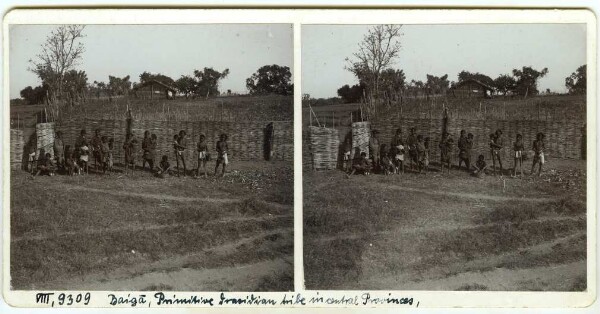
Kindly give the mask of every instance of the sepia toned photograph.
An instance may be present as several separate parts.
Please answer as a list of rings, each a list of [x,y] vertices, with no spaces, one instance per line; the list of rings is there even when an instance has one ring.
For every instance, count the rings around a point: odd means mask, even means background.
[[[291,24],[65,25],[8,24],[8,74],[10,101],[10,206],[10,249],[8,278],[11,290],[164,291],[288,291],[293,289],[293,153],[293,28]]]
[[[302,124],[304,279],[307,290],[535,291],[580,292],[588,289],[586,167],[587,119],[587,50],[586,24],[470,24],[302,25]]]

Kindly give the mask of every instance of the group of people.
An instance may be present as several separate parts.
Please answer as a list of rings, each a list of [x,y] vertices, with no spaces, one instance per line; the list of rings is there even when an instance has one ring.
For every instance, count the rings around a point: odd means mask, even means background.
[[[89,141],[85,129],[81,131],[73,146],[64,144],[61,131],[56,132],[53,145],[54,157],[43,149],[40,149],[35,168],[31,167],[34,175],[48,175],[53,176],[58,170],[70,175],[88,173],[91,161],[90,155],[93,159],[95,171],[99,173],[112,172],[114,163],[114,138],[101,135],[101,130],[97,128],[93,137]],[[173,137],[173,149],[175,154],[176,168],[172,168],[167,155],[161,157],[160,162],[156,164],[158,140],[156,134],[152,134],[148,131],[144,131],[144,137],[141,143],[141,148],[138,148],[138,141],[131,133],[127,134],[123,145],[125,173],[134,173],[136,165],[136,158],[141,152],[142,170],[146,170],[146,164],[149,171],[161,177],[173,174],[186,176],[188,172],[185,153],[188,148],[188,141],[186,132],[182,130]],[[211,159],[205,135],[201,134],[196,146],[197,158],[197,166],[195,170],[195,177],[199,176],[202,167],[204,177],[209,176],[205,165]],[[228,154],[227,134],[221,134],[216,146],[217,158],[214,172],[216,177],[220,166],[222,168],[221,175],[223,176],[229,163]],[[32,166],[35,158],[36,152],[32,151],[29,157]]]
[[[367,175],[373,172],[379,172],[387,175],[405,173],[405,161],[410,162],[410,169],[420,173],[427,172],[430,168],[430,138],[417,135],[415,128],[410,128],[408,137],[403,138],[402,129],[398,128],[389,145],[380,143],[377,130],[372,130],[368,145],[371,158],[367,158],[367,153],[357,148],[353,158],[351,158],[352,143],[347,140],[344,145],[344,170],[351,174],[360,173]],[[492,162],[492,169],[490,170],[483,154],[478,155],[476,162],[471,164],[471,159],[474,142],[474,135],[461,129],[460,136],[457,142],[458,156],[458,169],[462,169],[463,163],[466,170],[477,176],[481,176],[490,173],[503,175],[502,152],[505,147],[505,143],[502,131],[499,129],[489,135],[489,145]],[[443,132],[442,137],[438,145],[440,153],[440,169],[443,173],[445,168],[450,173],[451,161],[454,151],[454,140],[447,132]],[[535,174],[535,167],[538,166],[538,175],[541,175],[545,161],[544,150],[545,152],[544,133],[538,133],[532,145],[533,155],[531,174]],[[523,176],[523,161],[526,156],[522,134],[517,134],[512,146],[513,150],[514,166],[511,172],[511,176],[517,176],[518,169]],[[499,169],[495,168],[498,163]]]

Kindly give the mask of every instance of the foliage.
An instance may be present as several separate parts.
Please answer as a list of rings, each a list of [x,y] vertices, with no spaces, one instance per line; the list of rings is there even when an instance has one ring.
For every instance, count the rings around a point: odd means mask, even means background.
[[[515,89],[516,81],[512,76],[505,74],[498,76],[494,81],[494,85],[498,91],[499,92],[503,93],[504,96],[508,93],[506,92],[512,91]]]
[[[399,40],[402,35],[401,30],[401,25],[376,25],[369,29],[367,33],[359,44],[359,50],[353,54],[353,60],[346,59],[349,64],[346,68],[355,75],[360,82],[364,82],[369,100],[369,106],[366,110],[375,110],[375,100],[380,98],[380,92],[382,72],[393,64],[399,56],[401,45]]]
[[[254,95],[274,94],[285,95],[289,95],[293,94],[293,86],[290,82],[292,74],[289,67],[274,64],[272,65],[265,65],[258,69],[251,77],[246,80],[246,86],[250,93]]]
[[[170,86],[174,85],[174,80],[170,77],[167,76],[160,73],[154,74],[146,71],[139,75],[140,81],[141,84],[145,83],[149,81],[155,80],[167,85],[171,85]]]
[[[109,82],[107,86],[108,91],[111,96],[116,95],[128,95],[130,91],[132,86],[132,82],[130,80],[130,76],[128,75],[122,78],[117,77],[109,75]]]
[[[568,77],[565,80],[565,84],[570,94],[585,94],[586,92],[587,76],[586,65],[582,65],[574,72]]]
[[[198,70],[194,70],[194,76],[197,80],[195,92],[198,95],[203,95],[207,98],[212,95],[218,96],[220,93],[218,89],[219,85],[219,81],[227,77],[229,73],[229,69],[226,69],[220,73],[212,68],[205,67],[202,71]]]
[[[381,81],[380,85],[381,85],[380,89],[392,95],[395,95],[402,92],[405,88],[405,83],[406,77],[403,71],[395,69],[389,68],[382,71],[381,76]]]
[[[362,97],[363,97],[363,92],[365,89],[365,85],[363,84],[358,84],[354,85],[351,87],[347,84],[337,90],[337,94],[341,97],[345,104],[346,103],[355,103],[360,102]]]
[[[49,100],[55,102],[63,95],[65,83],[65,74],[76,66],[81,58],[84,51],[84,45],[80,41],[84,36],[83,31],[86,26],[78,25],[62,25],[53,30],[41,47],[43,51],[37,55],[37,60],[29,60],[32,66],[29,70],[36,74],[48,88]]]
[[[528,66],[524,66],[521,70],[517,69],[513,69],[513,75],[516,79],[515,92],[519,95],[526,97],[529,95],[537,95],[539,92],[537,88],[537,83],[538,79],[544,77],[548,73],[548,69],[546,67],[540,71],[534,69]]]
[[[176,81],[175,82],[175,87],[188,98],[194,91],[196,87],[197,82],[196,81],[193,77],[187,75],[183,75]]]
[[[471,79],[476,80],[489,86],[494,86],[494,80],[488,76],[487,75],[476,72],[472,73],[464,70],[458,74],[458,81],[461,82]]]
[[[20,91],[20,94],[21,98],[25,100],[26,104],[32,105],[39,104],[43,103],[45,99],[46,95],[46,89],[42,86],[38,86],[34,88],[30,87],[32,86],[27,86],[27,87]]]
[[[428,94],[434,95],[441,94],[445,94],[448,88],[449,88],[449,84],[448,75],[446,74],[442,76],[438,77],[433,75],[428,74],[427,75],[426,74],[427,80],[425,84],[425,88]]]

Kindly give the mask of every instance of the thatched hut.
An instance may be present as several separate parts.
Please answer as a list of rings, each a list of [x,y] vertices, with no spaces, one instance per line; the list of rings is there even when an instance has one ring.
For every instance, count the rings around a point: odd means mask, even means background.
[[[132,90],[136,98],[150,99],[157,98],[173,99],[177,92],[176,88],[159,81],[155,80],[150,80],[143,83],[136,85]]]
[[[457,83],[451,90],[451,94],[456,97],[465,98],[490,98],[494,90],[494,88],[486,84],[474,79],[469,79]]]

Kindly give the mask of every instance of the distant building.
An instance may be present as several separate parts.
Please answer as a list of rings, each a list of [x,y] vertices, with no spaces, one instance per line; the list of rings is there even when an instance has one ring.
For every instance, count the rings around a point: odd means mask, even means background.
[[[159,98],[168,99],[173,99],[177,93],[177,89],[175,87],[168,85],[156,80],[152,80],[136,85],[132,90],[136,98],[149,99],[154,99],[152,98],[161,99]]]
[[[451,89],[451,94],[456,97],[463,98],[490,98],[493,92],[494,92],[494,88],[477,80],[473,79],[469,79],[460,82],[454,85]]]

